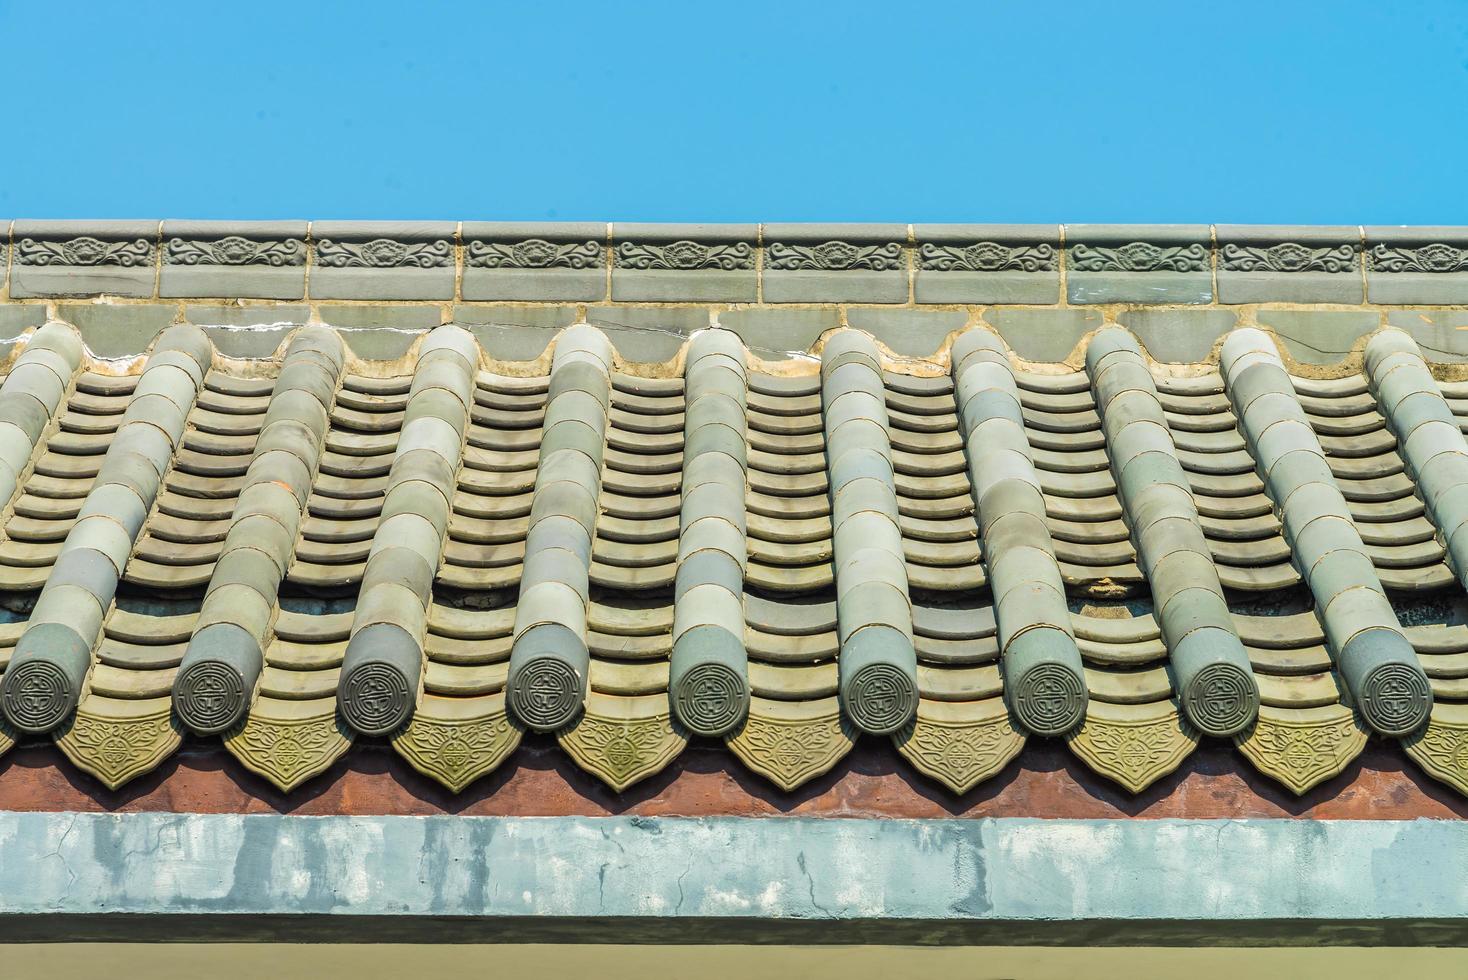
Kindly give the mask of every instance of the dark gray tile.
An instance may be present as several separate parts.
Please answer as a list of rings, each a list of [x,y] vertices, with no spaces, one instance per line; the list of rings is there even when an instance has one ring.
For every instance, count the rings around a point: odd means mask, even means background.
[[[719,326],[736,332],[753,354],[763,360],[779,360],[804,355],[824,332],[840,326],[839,312],[833,309],[804,310],[743,309],[720,313],[718,317]]]
[[[186,322],[201,326],[253,327],[268,326],[292,327],[306,324],[310,318],[310,308],[305,305],[257,305],[251,306],[200,304],[187,304],[184,309],[184,318]]]
[[[160,278],[160,297],[228,297],[300,300],[306,295],[307,222],[210,222],[169,220],[163,223],[163,251]]]
[[[145,352],[154,338],[175,320],[179,309],[173,305],[149,304],[144,305],[76,304],[62,303],[58,309],[58,319],[75,326],[90,352],[102,357],[111,358],[132,356]]]
[[[1468,360],[1468,311],[1454,311],[1395,310],[1387,312],[1387,323],[1402,329],[1412,335],[1428,360],[1444,362],[1459,362]]]
[[[1038,310],[1005,308],[986,311],[984,318],[1004,339],[1015,353],[1024,359],[1040,362],[1057,362],[1065,360],[1084,335],[1102,326],[1103,318],[1099,311],[1062,309],[1058,310]]]
[[[764,259],[763,300],[768,303],[906,303],[908,298],[907,226],[887,224],[768,224],[763,227]]]
[[[961,311],[933,311],[925,310],[856,308],[848,311],[847,320],[849,326],[869,333],[895,353],[918,358],[927,358],[935,353],[949,334],[963,329],[968,320],[968,314]]]
[[[1216,341],[1237,325],[1237,315],[1229,309],[1142,309],[1122,311],[1117,320],[1132,332],[1154,360],[1170,363],[1195,363],[1207,359]]]
[[[1353,226],[1267,226],[1221,225],[1215,227],[1218,257],[1217,283],[1219,303],[1293,302],[1306,303],[1362,303],[1364,293],[1360,254],[1360,228]]]
[[[1206,225],[1083,225],[1065,225],[1067,294],[1070,302],[1082,304],[1103,303],[1203,304],[1213,300],[1210,228]]]
[[[189,304],[184,309],[184,320],[204,329],[221,353],[231,357],[254,358],[270,357],[294,330],[310,321],[310,309],[304,305],[262,305],[250,306]]]
[[[509,306],[473,307],[455,306],[454,321],[474,334],[485,351],[493,358],[512,361],[532,360],[538,357],[561,330],[577,322],[577,309],[573,306]]]
[[[427,330],[440,325],[444,321],[441,309],[435,305],[402,304],[398,305],[322,305],[317,308],[320,321],[329,326],[358,329]]]
[[[516,301],[589,302],[607,298],[607,224],[590,222],[526,223],[464,222],[461,231],[464,244],[464,268],[461,286],[462,298],[467,301]]]
[[[1374,311],[1268,310],[1260,310],[1257,315],[1259,323],[1272,329],[1297,361],[1310,364],[1335,364],[1346,356],[1361,337],[1380,327],[1381,316]]]
[[[916,246],[915,301],[921,304],[1055,304],[1060,298],[1060,244],[1059,225],[919,225],[914,228]]]
[[[455,247],[456,224],[449,222],[314,222],[311,227],[313,258],[309,286],[312,299],[395,300],[453,300],[456,270]]]
[[[691,302],[755,302],[758,292],[756,261],[758,225],[639,224],[623,223],[612,226],[612,299],[616,301]]]
[[[604,307],[588,307],[586,320],[604,331],[622,356],[630,360],[661,362],[674,356],[685,341],[696,331],[710,328],[710,314],[706,308],[672,307]]]
[[[1367,265],[1367,295],[1370,302],[1380,304],[1428,305],[1468,305],[1468,227],[1369,227],[1365,229]]]
[[[47,318],[46,306],[42,304],[0,304],[0,337],[13,338],[29,329],[43,325]]]
[[[134,298],[153,297],[157,271],[159,221],[28,221],[16,220],[12,228],[13,253],[11,263],[10,298],[109,295]]]

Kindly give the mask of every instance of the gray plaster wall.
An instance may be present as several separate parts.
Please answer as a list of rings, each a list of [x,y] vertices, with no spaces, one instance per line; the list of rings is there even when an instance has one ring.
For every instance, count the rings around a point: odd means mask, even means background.
[[[923,942],[1368,942],[1468,944],[1468,826],[1453,821],[1155,820],[886,820],[774,818],[547,818],[33,813],[0,813],[0,936],[9,941],[44,938],[268,938],[457,940]]]

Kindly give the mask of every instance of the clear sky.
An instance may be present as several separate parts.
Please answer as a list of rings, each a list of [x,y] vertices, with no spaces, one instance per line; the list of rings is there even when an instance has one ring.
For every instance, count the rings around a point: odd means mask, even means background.
[[[90,2],[0,0],[6,98],[0,141],[0,217],[397,218],[651,220],[1146,221],[1468,224],[1468,0],[1234,0],[982,2],[756,2],[749,0],[498,2]]]

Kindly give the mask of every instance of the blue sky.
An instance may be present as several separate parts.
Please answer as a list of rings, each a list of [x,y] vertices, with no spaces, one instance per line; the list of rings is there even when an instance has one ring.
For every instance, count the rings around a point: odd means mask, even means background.
[[[0,0],[7,97],[0,161],[0,217],[397,218],[662,220],[1167,221],[1468,224],[1468,4],[1465,0],[1049,2],[613,2],[91,3]]]

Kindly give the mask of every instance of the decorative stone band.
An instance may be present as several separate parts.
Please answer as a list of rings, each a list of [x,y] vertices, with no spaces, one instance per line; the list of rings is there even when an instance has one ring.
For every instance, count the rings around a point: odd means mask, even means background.
[[[747,374],[744,345],[733,332],[708,331],[698,334],[689,345],[685,373],[686,410],[679,539],[669,691],[673,711],[682,724],[697,735],[720,736],[738,727],[747,715],[750,699],[745,631],[743,578],[746,564]]]
[[[839,692],[842,705],[855,726],[870,734],[891,734],[913,719],[918,699],[911,605],[898,511],[880,352],[869,335],[844,329],[828,337],[821,356],[821,398],[831,501],[837,603]]]
[[[83,343],[73,328],[60,322],[50,322],[33,332],[0,389],[0,508],[11,501],[42,437],[51,421],[57,416],[82,360]]]
[[[1088,692],[1053,545],[1045,518],[1044,497],[1033,464],[1016,385],[1003,343],[987,330],[970,330],[954,341],[951,358],[959,420],[979,517],[984,556],[994,599],[1005,694],[1012,714],[1024,728],[1038,735],[1062,735],[1074,729],[1085,717]]]
[[[1468,522],[1468,447],[1457,418],[1441,393],[1414,340],[1402,330],[1388,330],[1376,335],[1365,347],[1365,368],[1379,408],[1396,438],[1408,474],[1416,483],[1430,520],[1439,531],[1459,581],[1468,586],[1468,532],[1462,533]]]
[[[1257,718],[1260,696],[1247,654],[1235,630],[1187,478],[1180,463],[1152,376],[1133,336],[1115,326],[1096,333],[1086,350],[1086,361],[1119,494],[1143,570],[1152,585],[1155,614],[1169,652],[1183,709],[1191,723],[1206,734],[1223,737],[1246,730]]]
[[[517,719],[535,731],[554,731],[573,721],[585,705],[590,655],[586,643],[586,616],[592,543],[595,536],[609,414],[613,349],[601,331],[583,324],[564,330],[555,344],[518,601],[507,684],[507,702]]]
[[[312,327],[299,331],[288,345],[222,549],[207,588],[200,614],[173,685],[173,703],[180,720],[198,735],[218,734],[232,727],[244,717],[263,668],[263,655],[280,584],[291,563],[303,510],[311,492],[345,360],[345,348],[338,334],[328,328]]]
[[[165,331],[156,343],[76,521],[68,534],[13,655],[0,695],[6,719],[20,731],[46,733],[61,724],[75,708],[92,661],[92,652],[135,542],[185,430],[185,423],[212,360],[212,345],[200,328],[178,325]]]
[[[423,647],[432,584],[441,558],[473,400],[480,351],[472,334],[458,326],[441,326],[425,336],[420,349],[379,520],[368,555],[338,687],[338,708],[345,721],[360,734],[381,735],[397,730],[411,716],[419,696],[424,663]]]
[[[1312,593],[1330,650],[1353,700],[1370,727],[1380,734],[1398,736],[1412,733],[1426,721],[1433,701],[1428,681],[1386,595],[1319,442],[1302,409],[1289,376],[1270,337],[1258,329],[1248,328],[1232,332],[1224,343],[1220,362],[1228,396],[1271,499],[1275,504],[1296,563]]]

